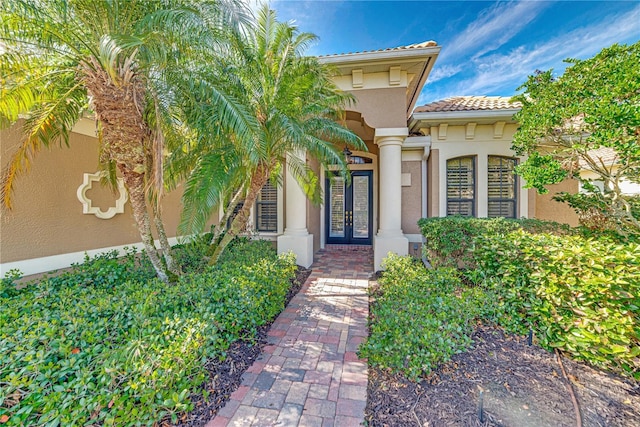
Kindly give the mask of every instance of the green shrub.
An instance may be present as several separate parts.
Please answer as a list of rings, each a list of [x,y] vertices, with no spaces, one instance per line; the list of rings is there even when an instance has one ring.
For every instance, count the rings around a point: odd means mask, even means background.
[[[208,266],[210,246],[212,238],[212,233],[205,233],[182,243],[181,243],[172,247],[172,254],[176,263],[183,272],[200,272],[205,270]]]
[[[120,268],[138,262],[133,255],[121,261],[106,255],[76,267],[70,272],[23,288],[17,294],[0,298],[0,415],[10,417],[6,425],[151,425],[163,418],[191,408],[190,393],[206,379],[205,358],[223,357],[230,343],[240,338],[251,338],[256,328],[273,318],[284,306],[284,299],[296,267],[292,256],[277,256],[274,250],[263,243],[252,243],[244,241],[230,249],[227,259],[215,267],[181,277],[176,285],[168,286],[155,279],[147,279],[145,268]]]
[[[424,248],[426,256],[434,267],[448,267],[468,269],[475,268],[473,253],[475,241],[482,236],[503,235],[518,229],[522,229],[535,233],[545,232],[560,235],[575,234],[568,225],[547,221],[532,219],[510,219],[500,218],[484,219],[455,216],[440,218],[424,218],[419,220],[418,224],[423,235],[426,239]]]
[[[410,378],[415,379],[428,373],[439,364],[449,360],[451,356],[464,350],[470,345],[473,322],[486,304],[486,297],[482,289],[476,287],[464,288],[455,269],[444,268],[433,270],[427,270],[418,262],[409,257],[399,257],[391,254],[384,262],[385,271],[379,281],[380,288],[375,301],[371,308],[370,336],[361,347],[361,356],[368,358],[369,362],[382,368],[388,368],[395,372],[402,372]]]
[[[427,240],[425,250],[435,266],[458,267],[465,283],[483,287],[487,302],[482,309],[482,317],[504,327],[513,333],[524,334],[533,328],[540,344],[547,349],[557,348],[577,359],[640,379],[640,245],[627,237],[609,233],[596,233],[585,228],[571,229],[565,225],[535,220],[478,219],[473,218],[450,217],[423,219],[419,223]]]
[[[540,344],[547,349],[557,348],[570,354],[575,358],[604,368],[613,369],[640,379],[640,245],[634,244],[623,245],[577,236],[556,236],[548,234],[533,235],[520,229],[506,235],[490,235],[477,242],[474,254],[479,273],[484,277],[486,285],[498,295],[494,320],[514,332],[521,333],[530,326],[536,331]]]

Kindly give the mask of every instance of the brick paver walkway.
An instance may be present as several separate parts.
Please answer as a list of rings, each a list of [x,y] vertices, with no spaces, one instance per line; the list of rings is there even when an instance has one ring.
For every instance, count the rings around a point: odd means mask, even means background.
[[[368,248],[339,248],[319,252],[312,267],[312,273],[300,291],[276,320],[268,333],[268,342],[259,358],[244,374],[241,386],[232,394],[229,402],[207,426],[338,426],[342,427],[359,426],[364,420],[368,375],[366,361],[359,359],[356,354],[357,348],[367,334],[368,299],[367,290],[369,277],[373,271],[372,251]]]

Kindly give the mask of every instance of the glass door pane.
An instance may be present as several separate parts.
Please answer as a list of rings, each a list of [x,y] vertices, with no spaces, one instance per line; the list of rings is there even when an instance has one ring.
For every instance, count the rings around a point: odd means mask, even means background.
[[[354,238],[369,238],[369,176],[365,175],[365,176],[352,176],[353,200],[353,229],[352,233]]]
[[[336,176],[331,178],[330,182],[329,197],[330,202],[329,205],[330,212],[329,213],[329,237],[345,237],[345,189],[344,180],[341,176]]]

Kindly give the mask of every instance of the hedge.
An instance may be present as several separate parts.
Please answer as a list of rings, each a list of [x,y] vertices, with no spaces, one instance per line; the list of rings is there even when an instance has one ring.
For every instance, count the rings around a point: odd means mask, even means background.
[[[426,239],[425,251],[435,266],[452,266],[460,268],[467,282],[482,286],[485,291],[493,293],[494,311],[489,316],[491,320],[516,333],[525,333],[531,328],[542,346],[551,350],[556,348],[588,363],[640,379],[640,245],[609,234],[600,236],[554,223],[531,220],[477,219],[452,217],[423,219],[419,222]]]
[[[457,272],[450,268],[426,270],[421,263],[410,257],[401,257],[391,254],[383,261],[384,272],[379,281],[379,286],[374,295],[375,300],[371,306],[370,327],[370,335],[360,348],[360,356],[368,358],[369,363],[384,369],[389,369],[394,372],[402,372],[413,380],[430,373],[433,368],[448,360],[455,354],[463,351],[470,345],[474,322],[488,302],[484,291],[476,287],[464,287]]]
[[[522,332],[530,326],[535,332],[540,345],[550,350],[556,348],[569,354],[576,359],[640,379],[640,244],[616,244],[578,236],[533,235],[522,230],[517,230],[505,235],[486,236],[476,244],[474,253],[478,273],[482,275],[484,285],[498,294],[496,322],[515,332]]]

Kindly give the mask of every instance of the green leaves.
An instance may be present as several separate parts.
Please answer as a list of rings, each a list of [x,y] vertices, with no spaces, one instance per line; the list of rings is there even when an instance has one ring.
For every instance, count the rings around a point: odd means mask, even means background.
[[[540,345],[549,349],[557,348],[577,359],[636,378],[640,377],[640,245],[615,234],[601,234],[582,229],[571,229],[564,225],[536,220],[479,219],[471,218],[449,217],[422,219],[419,223],[426,239],[425,252],[435,267],[448,266],[459,268],[466,282],[474,285],[476,292],[484,293],[484,305],[476,307],[482,319],[498,324],[513,333],[524,334],[533,329]],[[417,280],[414,274],[406,271],[402,273],[413,284]],[[406,331],[414,331],[408,324]]]
[[[426,240],[424,248],[425,254],[434,267],[449,267],[473,270],[476,261],[474,251],[476,240],[481,240],[486,235],[502,235],[521,228],[535,233],[546,232],[561,235],[574,234],[568,225],[532,219],[521,219],[517,220],[501,218],[481,219],[456,216],[451,216],[444,218],[424,218],[417,221],[422,233]]]
[[[594,209],[600,213],[602,229],[606,229],[608,223],[640,233],[639,217],[630,210],[622,187],[625,182],[640,183],[640,41],[632,45],[614,45],[604,49],[592,58],[585,60],[566,60],[571,64],[562,76],[554,77],[551,70],[534,74],[519,88],[525,91],[513,99],[522,102],[522,109],[514,117],[520,126],[514,137],[513,148],[519,155],[529,155],[528,159],[518,167],[518,172],[526,179],[527,187],[546,193],[545,186],[556,183],[566,176],[571,176],[585,183],[595,179],[604,182],[603,191],[610,194],[603,198],[593,198],[594,204],[584,205],[593,199],[586,198],[582,204],[571,204],[586,221],[593,216]],[[583,186],[587,195],[596,194],[591,187]],[[597,203],[603,199],[607,209],[602,209]]]
[[[427,239],[426,248],[434,265],[447,265],[468,268],[462,272],[466,278],[493,296],[484,311],[483,317],[519,334],[526,333],[530,326],[535,332],[540,344],[548,349],[557,348],[580,360],[640,379],[640,361],[638,357],[640,341],[640,246],[636,243],[622,243],[619,237],[589,233],[582,235],[579,229],[571,230],[558,224],[532,220],[507,221],[490,219],[434,218],[419,222]]]
[[[447,361],[455,354],[465,350],[471,343],[471,334],[473,330],[473,321],[480,313],[480,308],[486,305],[486,295],[478,288],[464,289],[459,275],[454,269],[446,268],[427,270],[420,263],[409,257],[399,257],[391,254],[384,262],[385,272],[379,281],[380,289],[374,294],[375,302],[371,307],[370,336],[360,348],[360,356],[368,358],[369,362],[380,367],[403,373],[413,380],[428,374],[438,365]]]
[[[296,267],[291,256],[278,257],[269,242],[237,241],[216,268],[183,276],[176,285],[168,287],[156,280],[147,260],[131,253],[123,259],[116,258],[115,254],[105,254],[74,267],[72,271],[0,296],[0,402],[0,416],[7,415],[6,425],[153,425],[165,417],[174,418],[177,413],[191,410],[190,393],[208,377],[203,359],[222,356],[230,344],[241,337],[252,337],[255,329],[276,316],[284,308],[284,300]]]
[[[524,178],[526,183],[524,188],[535,188],[541,194],[545,194],[549,191],[544,185],[554,184],[558,183],[567,178],[567,172],[563,167],[562,163],[552,156],[548,155],[543,155],[537,152],[533,152],[527,160],[520,165],[516,166],[516,173]]]
[[[173,150],[170,169],[172,174],[186,178],[180,231],[192,233],[202,231],[211,213],[221,207],[226,212],[232,211],[232,195],[243,186],[246,191],[242,198],[252,202],[260,191],[261,175],[272,177],[274,172],[286,169],[298,181],[308,197],[315,202],[321,201],[320,183],[316,173],[305,162],[306,158],[313,158],[326,167],[333,164],[346,169],[345,160],[340,151],[344,144],[366,150],[360,138],[337,122],[344,109],[354,98],[336,87],[331,78],[330,70],[315,58],[304,56],[306,50],[315,38],[312,34],[301,32],[291,22],[279,22],[274,11],[264,4],[256,19],[241,32],[234,33],[229,47],[211,62],[192,64],[193,72],[176,76],[184,90],[187,96],[181,110],[183,123],[191,132],[195,142],[186,150]],[[235,233],[246,224],[234,224],[226,232]],[[292,153],[303,153],[297,158]],[[247,214],[251,207],[246,203]]]

